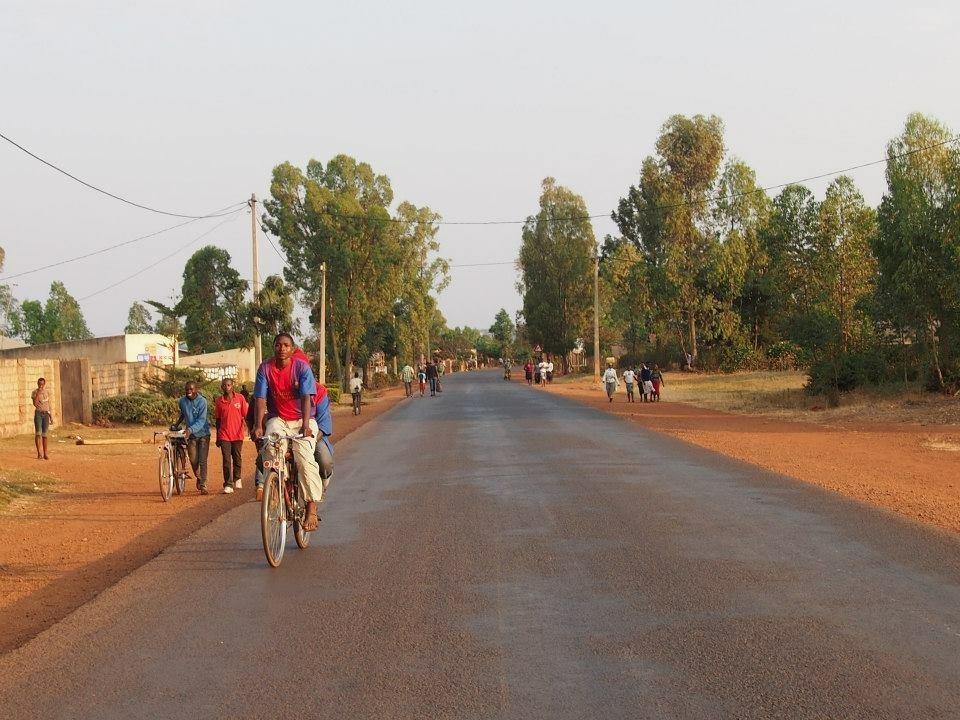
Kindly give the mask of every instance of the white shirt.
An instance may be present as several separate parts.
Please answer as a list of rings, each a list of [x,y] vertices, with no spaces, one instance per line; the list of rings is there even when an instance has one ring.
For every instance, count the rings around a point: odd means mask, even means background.
[[[627,369],[623,374],[623,379],[625,383],[630,384],[634,384],[635,380],[635,373],[631,370]]]
[[[350,380],[350,393],[358,392],[362,390],[363,384],[362,379],[357,377]]]
[[[552,373],[554,370],[554,366],[553,362],[548,362],[546,368],[547,372]]]
[[[619,384],[615,368],[609,368],[604,372],[603,379],[604,383],[615,383]]]

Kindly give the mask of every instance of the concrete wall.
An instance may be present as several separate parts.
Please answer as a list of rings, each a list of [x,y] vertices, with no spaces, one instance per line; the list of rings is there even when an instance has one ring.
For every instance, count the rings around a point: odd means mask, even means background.
[[[227,366],[236,366],[237,370],[236,378],[237,382],[248,382],[254,380],[257,371],[253,348],[238,348],[215,352],[193,355],[181,354],[179,363],[180,367],[219,368]]]
[[[142,383],[143,379],[154,372],[152,365],[140,363],[115,362],[117,363],[90,364],[91,378],[91,394],[93,402],[105,398],[144,390]]]
[[[62,404],[60,400],[61,383],[58,359],[52,358],[38,358],[10,359],[0,358],[0,437],[34,432],[34,409],[31,399],[31,393],[37,386],[36,382],[39,377],[45,377],[51,396],[51,411],[54,423],[58,427],[62,422]]]
[[[122,362],[137,362],[145,355],[149,355],[151,360],[159,360],[163,362],[172,362],[172,340],[163,335],[151,334],[131,334],[56,343],[50,343],[19,348],[0,350],[0,358],[6,359],[25,358],[37,359],[52,358],[67,360],[87,358],[92,365],[98,365]]]

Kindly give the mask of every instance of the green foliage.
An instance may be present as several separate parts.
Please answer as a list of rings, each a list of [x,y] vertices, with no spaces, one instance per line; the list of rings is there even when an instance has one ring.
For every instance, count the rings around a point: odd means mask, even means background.
[[[865,351],[845,351],[816,361],[810,366],[808,381],[805,387],[807,393],[831,395],[850,391],[865,385],[875,385],[895,379],[893,372],[894,365],[882,354],[872,350]]]
[[[298,320],[294,318],[294,297],[295,289],[278,275],[270,275],[265,279],[261,288],[257,293],[254,302],[249,306],[250,320],[264,338],[272,338],[282,331],[298,334],[300,330]]]
[[[501,308],[496,315],[493,323],[489,330],[493,337],[500,346],[499,355],[510,355],[510,347],[514,338],[515,326],[509,315],[505,309]]]
[[[331,385],[327,387],[331,403],[334,404],[338,404],[342,395],[342,388],[338,385]]]
[[[250,322],[250,310],[244,298],[249,285],[232,266],[230,254],[225,250],[212,246],[206,246],[195,252],[184,266],[181,297],[175,308],[176,317],[184,317],[183,337],[192,353],[212,352],[238,347],[250,346],[253,336],[253,328]]]
[[[147,389],[156,394],[168,398],[177,398],[183,395],[186,382],[194,382],[203,390],[208,383],[205,373],[199,369],[193,368],[166,366],[156,366],[157,374],[143,378],[143,384]],[[214,382],[214,393],[219,387],[219,383]]]
[[[128,322],[123,332],[130,334],[153,333],[154,329],[151,315],[147,307],[136,300],[131,306],[128,312]]]
[[[549,177],[543,180],[538,214],[527,218],[522,233],[522,242],[518,262],[521,278],[516,287],[523,297],[523,314],[526,335],[531,342],[540,344],[546,352],[563,356],[573,348],[576,340],[586,335],[589,325],[592,307],[592,256],[596,251],[596,242],[584,199]]]
[[[14,297],[8,284],[0,284],[0,334],[10,337],[22,336],[24,320],[21,307]],[[5,250],[0,246],[0,272],[2,272],[5,259]]]
[[[22,313],[22,325],[18,334],[28,343],[32,345],[47,343],[89,339],[93,336],[87,326],[78,302],[66,289],[62,282],[56,281],[51,284],[48,298],[45,304],[32,300],[24,302],[21,307]]]
[[[178,400],[173,397],[164,397],[148,393],[133,393],[101,399],[93,403],[93,419],[96,424],[122,423],[152,425],[168,425],[174,422],[179,415]]]

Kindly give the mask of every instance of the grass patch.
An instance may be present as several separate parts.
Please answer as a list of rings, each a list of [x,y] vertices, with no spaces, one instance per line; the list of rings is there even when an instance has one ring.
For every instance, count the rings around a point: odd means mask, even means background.
[[[33,496],[52,491],[54,487],[54,479],[42,474],[30,471],[18,469],[0,469],[0,510],[6,507],[14,500],[23,497]]]

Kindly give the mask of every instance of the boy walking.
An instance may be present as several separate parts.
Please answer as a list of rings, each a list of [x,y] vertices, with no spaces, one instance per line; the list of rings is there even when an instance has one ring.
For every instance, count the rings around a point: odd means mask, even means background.
[[[197,384],[191,381],[185,384],[185,395],[179,399],[180,415],[175,425],[184,424],[184,436],[186,440],[189,459],[195,476],[197,480],[197,489],[201,495],[207,495],[208,491],[206,487],[210,432],[208,417],[208,405],[205,397],[198,392]]]
[[[623,380],[626,388],[627,400],[629,404],[635,402],[634,389],[636,378],[634,371],[628,368],[623,374]]]
[[[215,403],[215,415],[217,430],[216,444],[221,449],[223,474],[223,494],[231,494],[236,489],[242,489],[241,471],[244,424],[249,408],[247,401],[244,396],[234,392],[234,381],[226,377],[221,384],[222,394]]]

